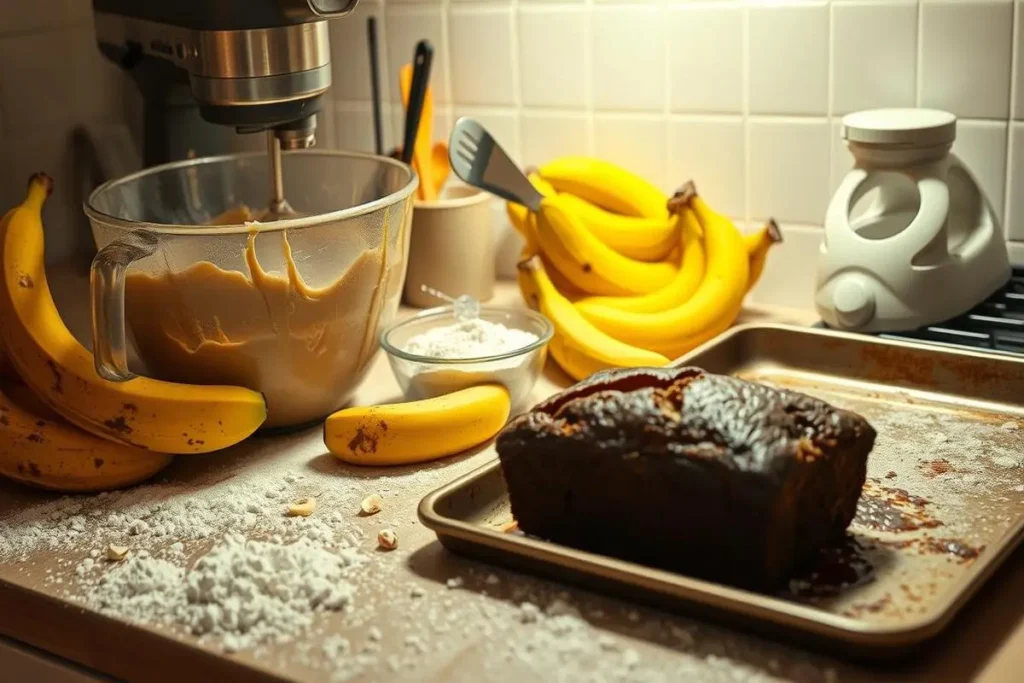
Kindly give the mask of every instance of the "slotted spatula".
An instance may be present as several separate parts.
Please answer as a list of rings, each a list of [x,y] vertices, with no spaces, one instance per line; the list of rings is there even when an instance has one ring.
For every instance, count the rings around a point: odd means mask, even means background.
[[[542,196],[489,132],[477,121],[468,117],[461,117],[454,126],[449,141],[449,158],[453,172],[465,182],[507,200],[524,205],[534,211],[539,210]]]

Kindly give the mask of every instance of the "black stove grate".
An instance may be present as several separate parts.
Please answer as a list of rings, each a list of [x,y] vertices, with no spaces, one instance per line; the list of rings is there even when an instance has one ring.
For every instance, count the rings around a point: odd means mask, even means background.
[[[882,333],[876,335],[882,338],[933,343],[947,347],[977,349],[1013,355],[1024,355],[1024,267],[1014,267],[1012,276],[1007,285],[967,313],[945,322],[906,332]]]

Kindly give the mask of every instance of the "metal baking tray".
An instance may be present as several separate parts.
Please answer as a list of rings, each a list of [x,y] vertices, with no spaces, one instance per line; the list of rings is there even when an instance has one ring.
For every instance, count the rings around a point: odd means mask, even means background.
[[[774,595],[750,592],[552,543],[506,529],[512,521],[505,482],[496,460],[429,494],[418,508],[421,521],[452,551],[666,608],[719,619],[811,645],[826,645],[835,655],[880,659],[900,655],[939,633],[1021,541],[1024,526],[1024,360],[980,352],[953,351],[936,346],[819,329],[770,325],[739,326],[681,358],[675,363],[801,391],[864,415],[879,433],[868,464],[868,479],[846,547],[823,552],[820,564]]]

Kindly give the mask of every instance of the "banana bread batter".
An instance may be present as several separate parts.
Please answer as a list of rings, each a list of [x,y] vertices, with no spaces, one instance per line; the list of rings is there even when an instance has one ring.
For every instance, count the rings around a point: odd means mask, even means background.
[[[310,288],[299,275],[285,231],[263,234],[260,239],[281,239],[286,267],[284,276],[265,271],[258,262],[255,250],[256,231],[249,234],[244,255],[249,274],[222,269],[210,262],[198,262],[183,271],[158,274],[129,273],[126,284],[126,316],[149,374],[160,379],[190,383],[239,385],[262,392],[268,403],[267,427],[294,426],[317,420],[341,407],[361,380],[377,347],[378,329],[381,308],[395,310],[401,285],[403,258],[387,254],[388,246],[362,251],[337,281],[321,289]]]

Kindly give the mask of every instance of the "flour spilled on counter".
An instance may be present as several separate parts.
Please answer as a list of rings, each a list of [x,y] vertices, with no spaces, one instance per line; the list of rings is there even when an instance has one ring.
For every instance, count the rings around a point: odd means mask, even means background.
[[[191,569],[186,570],[168,561],[147,556],[137,556],[97,578],[84,602],[91,608],[139,623],[159,623],[185,626],[196,636],[221,635],[224,651],[234,652],[267,642],[285,642],[309,627],[317,611],[338,611],[350,604],[354,589],[343,577],[343,569],[363,561],[357,552],[347,548],[337,553],[327,552],[305,537],[287,545],[254,541],[233,533],[201,557]]]
[[[115,493],[66,497],[30,504],[0,520],[0,561],[43,580],[49,590],[109,616],[200,639],[204,647],[217,652],[243,651],[282,676],[324,681],[381,680],[475,683],[482,679],[575,682],[665,683],[682,680],[759,682],[773,678],[744,660],[761,657],[742,636],[724,634],[676,617],[591,594],[568,594],[557,584],[473,563],[450,564],[447,576],[417,575],[417,548],[412,545],[384,553],[375,550],[379,527],[393,527],[403,539],[424,538],[416,517],[416,504],[427,492],[483,464],[487,455],[378,472],[335,467],[332,459],[317,459],[324,452],[319,434],[298,435],[283,452],[266,458],[259,449],[221,456],[208,470]],[[289,504],[306,497],[317,498],[317,510],[309,517],[286,515]],[[382,510],[372,517],[360,517],[360,502],[372,493],[383,498]],[[109,546],[128,548],[122,560],[107,559]]]

